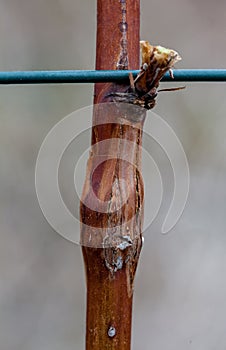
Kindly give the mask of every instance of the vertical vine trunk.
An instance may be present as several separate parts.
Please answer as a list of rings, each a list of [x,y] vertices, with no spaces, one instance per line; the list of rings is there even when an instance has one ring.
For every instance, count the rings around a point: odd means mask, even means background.
[[[143,185],[140,172],[142,129],[145,117],[145,110],[137,106],[128,107],[122,103],[109,102],[111,93],[125,91],[126,85],[100,83],[95,85],[95,90],[92,132],[92,143],[80,207],[81,223],[81,241],[87,282],[86,350],[130,350],[131,344],[131,327],[132,313],[133,283],[142,244],[143,194]],[[97,0],[97,23],[96,70],[121,69],[139,69],[139,21],[140,15],[139,0]]]

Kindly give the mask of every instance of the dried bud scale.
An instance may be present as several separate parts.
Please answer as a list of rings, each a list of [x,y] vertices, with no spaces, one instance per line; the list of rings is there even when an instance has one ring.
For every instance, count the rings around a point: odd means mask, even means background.
[[[141,106],[146,109],[152,109],[155,105],[155,99],[157,96],[159,83],[162,78],[167,71],[169,71],[172,78],[173,78],[172,69],[175,63],[181,60],[180,55],[174,50],[165,48],[161,46],[153,46],[147,41],[141,41],[140,44],[142,60],[141,70],[135,80],[131,82],[131,75],[130,78],[130,82],[131,86],[126,92],[122,93],[115,93],[111,94],[114,101],[119,102],[125,102],[130,103]],[[180,87],[178,88],[173,88],[172,91],[181,89]],[[167,89],[168,92],[172,89]],[[163,92],[164,90],[158,90]]]

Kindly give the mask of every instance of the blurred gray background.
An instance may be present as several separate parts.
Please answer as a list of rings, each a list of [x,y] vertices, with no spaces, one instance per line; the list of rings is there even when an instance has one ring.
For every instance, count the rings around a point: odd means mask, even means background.
[[[226,350],[226,241],[225,216],[226,203],[225,162],[226,140],[226,85],[222,83],[194,83],[185,85],[187,90],[160,94],[155,112],[164,118],[174,130],[181,141],[188,157],[191,179],[189,198],[183,214],[175,228],[167,235],[160,235],[160,229],[172,195],[172,190],[165,186],[164,201],[158,216],[146,234],[135,285],[133,329],[133,349],[180,350],[192,349],[203,350]],[[51,128],[66,115],[92,103],[93,85],[0,86],[0,194],[0,349],[5,350],[61,350],[84,349],[85,325],[85,280],[80,247],[65,240],[49,226],[39,207],[35,191],[34,175],[36,158],[43,139]],[[51,0],[0,0],[0,70],[65,69],[93,69],[95,62],[95,40],[96,12],[95,1]],[[141,39],[178,50],[183,59],[176,67],[180,68],[226,68],[226,2],[221,0],[215,1],[187,0],[157,1],[141,0]],[[159,160],[163,176],[163,182],[167,184],[168,175],[172,176],[167,161]],[[165,83],[166,87],[181,85]]]

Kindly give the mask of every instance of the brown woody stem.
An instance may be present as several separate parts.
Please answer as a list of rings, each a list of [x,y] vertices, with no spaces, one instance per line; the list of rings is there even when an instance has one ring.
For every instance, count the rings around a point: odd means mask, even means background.
[[[96,84],[95,92],[92,133],[92,144],[87,169],[80,210],[81,216],[81,241],[87,280],[86,350],[130,350],[133,288],[133,283],[142,244],[143,196],[143,184],[140,171],[141,157],[142,130],[146,112],[137,106],[129,106],[119,103],[101,103],[110,101],[107,97],[114,92],[125,91],[126,86],[114,84]],[[98,0],[96,59],[96,70],[115,69],[139,69],[139,0]]]

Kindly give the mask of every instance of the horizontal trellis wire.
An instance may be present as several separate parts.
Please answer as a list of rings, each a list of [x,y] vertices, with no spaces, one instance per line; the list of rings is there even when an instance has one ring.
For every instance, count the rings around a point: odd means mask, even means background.
[[[108,82],[124,82],[128,81],[130,71],[135,77],[138,73],[138,70],[129,71],[127,70],[102,71],[86,70],[61,70],[57,71],[20,71],[0,72],[0,84],[45,84],[52,83],[56,84],[61,83],[85,83]],[[161,81],[205,82],[226,82],[226,69],[179,69],[173,71],[174,78],[173,80],[170,76],[167,72]]]

